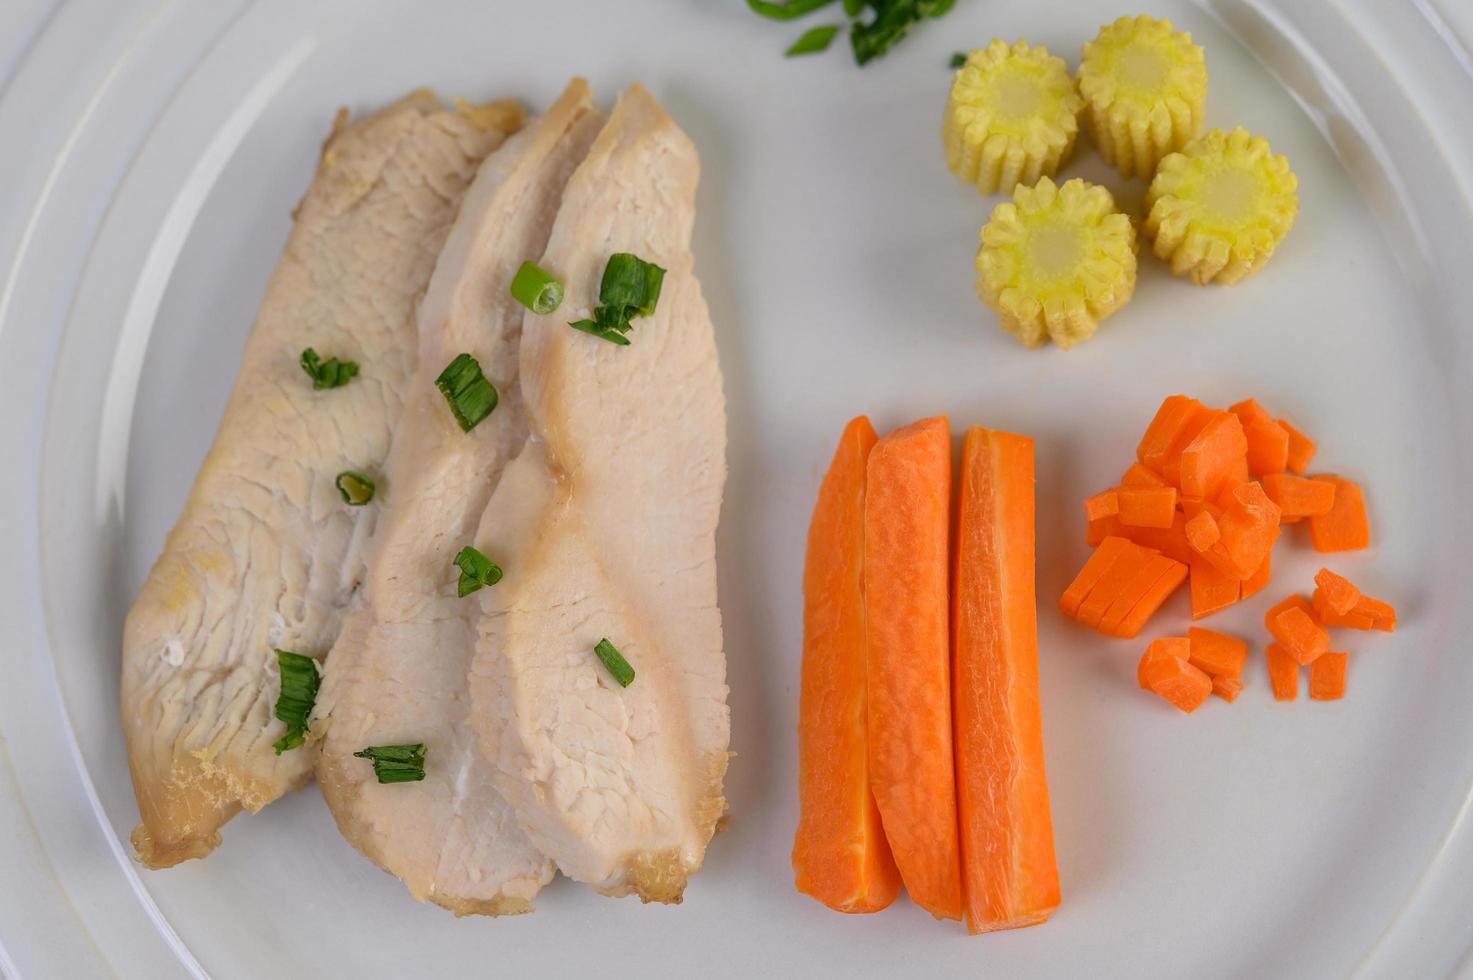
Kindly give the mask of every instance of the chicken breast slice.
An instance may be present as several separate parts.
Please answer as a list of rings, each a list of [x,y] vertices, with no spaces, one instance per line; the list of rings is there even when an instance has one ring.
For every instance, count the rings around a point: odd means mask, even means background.
[[[361,579],[377,508],[345,506],[333,482],[340,471],[379,472],[417,360],[414,314],[466,188],[483,158],[522,123],[521,109],[510,102],[445,111],[430,92],[419,92],[350,126],[340,114],[246,344],[242,366],[215,438],[190,495],[124,624],[121,699],[132,778],[142,821],[131,837],[140,862],[159,868],[208,854],[219,842],[219,828],[242,808],[254,812],[310,778],[316,755],[311,744],[277,755],[272,746],[285,728],[272,714],[279,692],[276,647],[321,658],[336,639],[346,606]],[[317,392],[297,361],[308,345],[321,355],[357,361],[361,373],[345,387]]]
[[[575,80],[556,103],[487,159],[466,197],[420,308],[421,361],[384,470],[387,484],[362,604],[351,612],[326,664],[314,731],[325,733],[317,770],[322,791],[344,836],[368,858],[403,880],[416,900],[431,900],[459,914],[530,912],[532,898],[554,873],[553,865],[531,843],[493,782],[494,768],[479,752],[469,721],[468,671],[474,644],[472,613],[480,608],[474,597],[457,598],[455,555],[471,538],[504,467],[528,436],[517,375],[523,308],[508,290],[521,262],[541,256],[565,186],[604,123],[583,80]],[[445,365],[461,353],[471,353],[501,395],[496,410],[467,433],[460,430],[434,380]],[[427,746],[424,781],[380,786],[369,762],[352,754],[369,746],[421,742]]]
[[[646,901],[679,902],[690,874],[699,868],[723,805],[722,785],[728,757],[729,718],[713,543],[725,476],[725,409],[712,325],[692,267],[690,244],[699,161],[693,145],[642,87],[629,89],[569,183],[541,265],[568,284],[567,300],[555,315],[526,317],[519,360],[531,436],[493,494],[477,535],[478,546],[506,570],[501,584],[480,594],[483,612],[471,676],[472,718],[484,753],[498,763],[498,783],[533,843],[566,874],[610,895],[636,894]],[[566,326],[591,314],[608,257],[629,251],[668,270],[654,316],[635,320],[629,347],[620,347]],[[629,688],[620,688],[593,650],[607,636],[637,672]]]

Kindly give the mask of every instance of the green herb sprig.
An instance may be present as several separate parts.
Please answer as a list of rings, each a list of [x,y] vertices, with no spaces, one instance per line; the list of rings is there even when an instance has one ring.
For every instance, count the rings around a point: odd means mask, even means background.
[[[384,784],[418,781],[425,779],[426,744],[421,743],[369,747],[354,753],[355,757],[369,759],[372,763],[378,782]]]
[[[287,732],[272,745],[276,755],[303,745],[308,728],[309,716],[319,689],[320,680],[314,659],[293,652],[276,649],[282,690],[273,710],[276,718],[287,724]]]
[[[862,66],[888,52],[905,37],[911,27],[922,20],[940,18],[953,8],[955,0],[843,0],[843,11],[849,18],[850,41],[856,63]],[[789,0],[785,4],[770,0],[747,0],[749,8],[765,18],[787,22],[827,6],[835,0]],[[836,28],[825,36],[821,33],[828,28],[817,28],[806,33],[788,52],[789,56],[823,50],[833,38]]]

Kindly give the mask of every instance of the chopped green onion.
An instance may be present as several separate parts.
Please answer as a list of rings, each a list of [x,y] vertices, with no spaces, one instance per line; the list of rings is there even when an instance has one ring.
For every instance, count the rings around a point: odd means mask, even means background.
[[[385,784],[424,780],[426,747],[423,743],[370,747],[354,753],[355,757],[371,760],[378,783]]]
[[[866,0],[843,0],[843,9],[845,14],[851,18],[857,17],[863,9]]]
[[[772,0],[747,0],[750,9],[762,16],[772,19],[785,21],[794,19],[833,3],[833,0],[788,0],[784,3],[772,2]],[[853,0],[845,0],[846,11]]]
[[[453,415],[463,431],[469,431],[490,414],[497,407],[498,397],[496,389],[483,375],[478,361],[468,353],[462,353],[452,360],[437,378],[435,383],[446,399]]]
[[[804,33],[785,53],[786,58],[822,52],[826,50],[840,29],[839,25],[827,25],[813,28]]]
[[[571,327],[618,345],[629,345],[629,340],[626,335],[631,328],[630,319],[652,315],[660,296],[665,270],[630,253],[613,253],[606,265],[600,285],[600,305],[593,310],[593,318],[569,323]]]
[[[626,688],[632,683],[635,677],[635,671],[629,663],[607,638],[602,638],[595,647],[595,653],[606,668],[620,686]]]
[[[335,388],[345,385],[358,374],[359,366],[355,361],[341,361],[335,356],[323,362],[312,347],[304,349],[299,359],[299,363],[305,373],[312,378],[314,391]]]
[[[337,475],[335,483],[343,502],[351,506],[364,506],[373,499],[376,489],[375,482],[365,474],[355,471],[345,471]]]
[[[555,311],[562,301],[564,296],[563,285],[554,277],[531,261],[525,261],[518,270],[510,285],[510,293],[516,300],[536,314],[546,315]]]
[[[951,56],[949,64],[950,68],[954,70],[962,68],[965,64],[967,59],[966,53],[962,52],[956,52]]]
[[[503,575],[502,569],[474,547],[466,546],[454,557],[453,562],[460,570],[457,591],[458,597],[464,597],[484,587],[492,586],[498,583]]]
[[[309,716],[315,703],[320,681],[315,662],[312,658],[284,650],[276,649],[281,686],[274,710],[275,717],[287,724],[287,732],[273,744],[276,756],[302,745],[308,730]]]

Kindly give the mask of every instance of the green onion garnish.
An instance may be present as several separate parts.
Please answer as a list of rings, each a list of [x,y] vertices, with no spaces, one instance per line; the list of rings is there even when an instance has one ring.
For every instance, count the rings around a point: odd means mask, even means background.
[[[606,668],[620,686],[626,688],[631,684],[635,677],[635,671],[629,663],[607,638],[602,638],[594,649],[596,654]]]
[[[315,662],[312,658],[284,650],[276,649],[281,685],[280,694],[274,709],[275,717],[287,725],[287,733],[273,744],[276,756],[302,745],[307,732],[309,715],[314,705],[319,686],[319,677]]]
[[[564,297],[564,288],[558,280],[531,261],[525,261],[519,268],[510,285],[511,295],[520,303],[535,313],[542,315],[550,314],[557,309]]]
[[[460,569],[457,591],[458,597],[464,597],[482,588],[495,585],[503,576],[502,569],[473,546],[465,546],[453,559],[454,564]]]
[[[962,68],[965,64],[967,59],[966,53],[962,52],[956,52],[950,57],[949,67],[954,70]]]
[[[840,29],[839,25],[827,25],[813,28],[805,32],[785,53],[786,58],[822,52],[828,47]]]
[[[375,482],[368,476],[360,472],[350,470],[339,473],[334,481],[344,503],[353,506],[364,506],[373,499],[376,489]]]
[[[368,747],[353,756],[371,760],[378,783],[385,784],[424,780],[426,747],[423,743]]]
[[[359,366],[355,361],[341,361],[335,356],[323,362],[313,348],[309,347],[302,351],[298,362],[305,373],[312,378],[314,391],[335,388],[345,385],[358,374]]]
[[[613,253],[606,265],[600,285],[600,305],[593,310],[593,318],[569,323],[572,327],[618,345],[629,345],[626,335],[631,328],[630,320],[637,317],[646,317],[653,313],[660,296],[665,270],[630,253]]]
[[[773,2],[769,0],[747,0],[750,9],[765,17],[776,20],[791,20],[828,5],[834,0],[789,0],[783,3]],[[852,0],[845,0],[846,10]]]
[[[446,399],[453,415],[463,431],[469,431],[490,414],[497,406],[498,398],[496,389],[484,376],[476,359],[467,353],[462,353],[452,360],[437,378],[435,383]]]

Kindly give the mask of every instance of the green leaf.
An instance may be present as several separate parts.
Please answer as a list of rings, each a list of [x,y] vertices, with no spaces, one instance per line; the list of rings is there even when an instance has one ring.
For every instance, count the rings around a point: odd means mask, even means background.
[[[502,569],[474,547],[466,546],[454,557],[453,562],[460,570],[457,591],[458,597],[464,597],[482,588],[496,585],[503,576]]]
[[[309,715],[314,705],[320,682],[315,661],[311,658],[288,651],[276,649],[281,687],[274,711],[275,717],[287,724],[287,732],[273,744],[276,756],[302,745],[308,730]]]
[[[822,52],[826,50],[840,29],[838,25],[827,25],[813,28],[804,33],[793,46],[788,49],[784,56],[792,57]]]
[[[435,383],[446,399],[452,413],[462,430],[468,432],[491,413],[497,407],[498,397],[496,389],[483,375],[478,361],[468,353],[462,353],[452,360],[437,378]]]
[[[510,292],[515,299],[536,314],[545,315],[554,312],[561,303],[564,296],[563,285],[558,280],[531,261],[525,261],[518,270],[510,284]]]
[[[339,492],[344,503],[350,506],[364,506],[372,500],[376,491],[375,482],[365,474],[355,471],[345,471],[338,474],[335,480],[335,485]]]
[[[830,4],[834,0],[790,0],[784,3],[771,2],[771,0],[747,0],[749,8],[760,15],[771,19],[785,21],[795,19]],[[851,0],[845,0],[846,10]]]
[[[335,356],[323,362],[312,347],[303,349],[298,362],[305,373],[312,378],[314,391],[342,387],[358,374],[359,366],[355,361],[341,361]]]
[[[635,678],[635,671],[629,663],[607,638],[602,638],[594,649],[596,654],[607,670],[621,687],[627,688]]]
[[[378,783],[385,784],[424,780],[425,774],[426,745],[421,743],[369,747],[354,753],[355,757],[369,759],[372,763]]]

